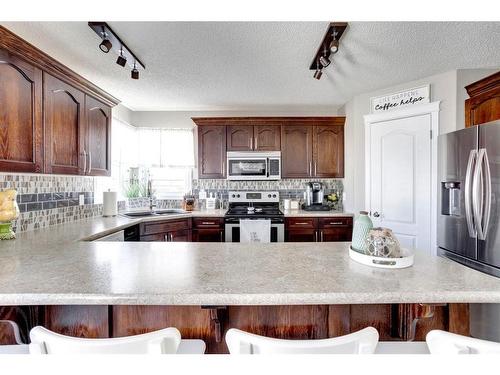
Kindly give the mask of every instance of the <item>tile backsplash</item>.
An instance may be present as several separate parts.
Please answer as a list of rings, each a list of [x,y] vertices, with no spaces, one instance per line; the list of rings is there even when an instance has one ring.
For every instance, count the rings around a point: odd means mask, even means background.
[[[10,174],[0,173],[0,189],[16,189],[18,193],[17,200],[20,211],[20,215],[13,225],[16,232],[32,230],[49,226],[101,215],[103,206],[94,204],[94,178],[83,176],[40,175],[28,174]],[[84,194],[84,205],[79,205],[79,195]]]
[[[0,173],[0,189],[16,189],[18,193],[17,199],[20,210],[20,216],[13,224],[15,232],[28,231],[102,215],[102,204],[95,204],[95,178],[86,176],[39,175],[31,174],[14,174]],[[343,189],[342,180],[334,179],[288,179],[277,181],[230,181],[222,179],[195,179],[192,184],[193,192],[196,196],[200,189],[204,189],[209,193],[218,193],[219,198],[227,200],[229,190],[255,190],[280,191],[280,198],[302,199],[307,181],[318,181],[325,184],[327,194],[331,192],[337,192],[340,199]],[[134,198],[118,202],[118,210],[122,211],[130,209],[149,207],[149,198]],[[170,208],[179,208],[183,205],[181,200],[170,200],[159,199],[154,201],[157,208],[163,209]],[[82,193],[84,197],[84,205],[79,205],[79,197]],[[338,208],[342,208],[341,201]]]
[[[307,182],[315,181],[323,183],[325,187],[325,194],[336,192],[341,200],[343,189],[343,185],[342,180],[338,179],[286,179],[275,181],[231,181],[223,179],[195,179],[192,184],[193,192],[196,196],[202,188],[209,193],[217,193],[221,194],[222,199],[227,199],[227,192],[233,190],[252,190],[275,191],[279,191],[281,199],[289,198],[294,199],[301,199],[306,188]]]

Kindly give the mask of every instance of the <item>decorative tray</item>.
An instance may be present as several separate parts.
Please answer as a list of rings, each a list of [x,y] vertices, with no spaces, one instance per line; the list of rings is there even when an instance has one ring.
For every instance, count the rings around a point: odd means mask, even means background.
[[[412,266],[414,262],[414,253],[411,249],[401,248],[403,256],[398,258],[389,258],[372,256],[363,254],[356,251],[352,249],[352,246],[349,246],[349,254],[350,258],[359,263],[374,267],[381,268],[398,269],[402,268],[406,268]]]

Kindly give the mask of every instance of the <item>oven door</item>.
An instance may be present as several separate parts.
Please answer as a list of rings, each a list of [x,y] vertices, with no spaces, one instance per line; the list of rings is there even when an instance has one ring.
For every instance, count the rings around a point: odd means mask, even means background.
[[[268,159],[263,157],[236,157],[232,156],[227,158],[227,180],[266,180],[268,177]]]
[[[240,242],[240,232],[239,223],[225,223],[225,242]],[[271,242],[284,242],[284,224],[279,224],[271,223]]]

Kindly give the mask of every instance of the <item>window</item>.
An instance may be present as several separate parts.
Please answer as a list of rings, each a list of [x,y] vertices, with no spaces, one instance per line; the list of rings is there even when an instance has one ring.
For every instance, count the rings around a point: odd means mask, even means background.
[[[185,193],[190,192],[192,179],[192,170],[194,166],[194,146],[193,131],[189,129],[171,129],[137,128],[124,123],[114,117],[112,133],[112,182],[113,186],[119,194],[119,198],[145,196],[148,178],[152,180],[154,195],[161,199],[181,199]]]

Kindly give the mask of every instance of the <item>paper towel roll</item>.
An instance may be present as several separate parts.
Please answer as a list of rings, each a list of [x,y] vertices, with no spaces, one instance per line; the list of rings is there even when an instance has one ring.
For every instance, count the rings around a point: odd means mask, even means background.
[[[117,214],[117,192],[108,191],[107,192],[103,192],[103,211],[102,215],[106,217],[111,216],[116,216]]]

